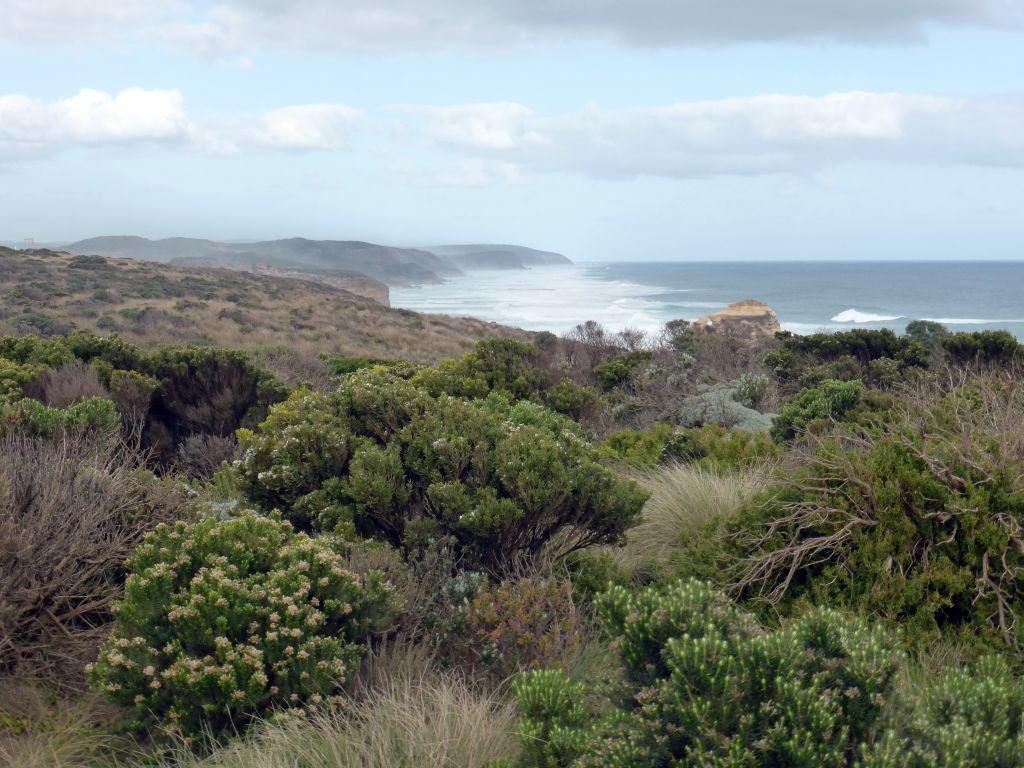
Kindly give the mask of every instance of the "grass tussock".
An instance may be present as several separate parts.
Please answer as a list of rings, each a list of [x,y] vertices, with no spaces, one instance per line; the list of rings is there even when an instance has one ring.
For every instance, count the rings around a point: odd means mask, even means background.
[[[76,705],[64,703],[56,715],[37,715],[24,719],[9,715],[1,726],[31,723],[30,728],[0,727],[0,764],[30,768],[192,768],[458,768],[482,768],[490,761],[518,753],[514,704],[500,691],[478,685],[456,672],[436,672],[424,647],[401,643],[388,645],[369,659],[353,684],[351,703],[342,711],[303,718],[293,716],[257,724],[246,735],[208,750],[205,757],[186,747],[159,757],[115,734],[96,719],[103,709],[85,698]]]
[[[53,699],[52,691],[6,678],[0,680],[0,765],[22,768],[112,768],[131,756],[139,754],[138,747],[134,741],[115,734],[112,725],[117,716],[116,712],[89,695],[71,700]]]
[[[621,563],[632,572],[641,572],[657,564],[663,567],[674,563],[683,551],[689,551],[696,539],[715,534],[714,524],[727,520],[763,488],[769,470],[763,467],[731,472],[719,472],[691,464],[673,464],[639,477],[641,484],[651,495],[643,510],[641,522],[628,533],[626,546],[617,553]]]
[[[259,725],[246,737],[218,749],[203,760],[186,751],[160,762],[161,768],[324,768],[482,768],[491,760],[515,753],[514,709],[493,693],[482,693],[458,675],[423,672],[419,674],[401,674],[379,680],[343,713]]]

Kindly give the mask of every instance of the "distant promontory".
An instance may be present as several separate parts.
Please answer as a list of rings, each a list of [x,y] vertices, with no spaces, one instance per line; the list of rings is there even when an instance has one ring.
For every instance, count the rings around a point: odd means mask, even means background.
[[[79,241],[61,248],[75,255],[94,255],[187,265],[217,267],[261,273],[294,276],[305,275],[350,289],[357,287],[361,293],[386,303],[387,287],[436,283],[468,271],[498,269],[522,269],[573,263],[562,254],[515,245],[492,244],[445,245],[420,248],[395,247],[360,241],[318,240],[299,238],[251,242],[229,242],[180,237],[155,240],[134,236],[102,236]]]

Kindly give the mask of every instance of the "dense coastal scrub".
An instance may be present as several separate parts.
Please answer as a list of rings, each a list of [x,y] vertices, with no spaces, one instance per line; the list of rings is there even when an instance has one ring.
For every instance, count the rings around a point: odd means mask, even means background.
[[[1021,345],[1003,333],[951,334],[933,322],[911,323],[902,337],[885,330],[743,339],[709,333],[679,321],[656,337],[584,323],[565,337],[485,340],[460,357],[433,365],[365,355],[282,362],[281,354],[193,346],[143,350],[118,337],[81,333],[0,337],[0,761],[26,766],[458,766],[546,768],[597,766],[1015,766],[1024,764],[1024,662],[1019,634],[1024,517],[1024,405]]]

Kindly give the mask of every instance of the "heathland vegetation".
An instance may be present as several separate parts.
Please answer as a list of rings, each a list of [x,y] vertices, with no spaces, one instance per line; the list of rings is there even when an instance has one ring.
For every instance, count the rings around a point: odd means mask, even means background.
[[[468,352],[479,339],[499,337],[527,338],[521,331],[473,319],[419,314],[389,307],[362,295],[377,296],[373,281],[363,275],[310,274],[281,268],[276,275],[225,269],[159,263],[48,251],[18,251],[0,247],[0,334],[65,335],[76,330],[113,334],[147,350],[168,343],[259,349],[296,367],[323,354],[395,357],[421,362],[436,362]]]
[[[1007,768],[1024,764],[1024,347],[1005,332],[953,333],[934,323],[914,322],[903,335],[873,330],[741,340],[672,322],[657,337],[584,323],[562,338],[546,333],[431,345],[444,321],[419,318],[389,328],[403,339],[356,347],[340,325],[316,329],[301,359],[255,344],[215,345],[218,321],[183,308],[205,345],[160,346],[135,337],[5,319],[12,334],[0,340],[0,761],[21,767],[176,766],[192,768],[463,766],[471,768],[723,767]],[[104,260],[92,266],[126,282],[110,292],[123,296],[146,279]],[[371,318],[329,318],[370,332]]]

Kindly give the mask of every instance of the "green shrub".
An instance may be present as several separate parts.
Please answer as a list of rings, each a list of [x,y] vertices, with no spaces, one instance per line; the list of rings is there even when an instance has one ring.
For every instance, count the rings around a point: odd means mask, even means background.
[[[380,365],[387,365],[390,361],[375,358],[357,357],[348,356],[350,357],[329,357],[324,360],[335,375],[346,375],[355,372],[364,368]]]
[[[300,526],[382,539],[409,552],[443,538],[454,537],[458,556],[467,568],[500,569],[516,560],[534,556],[558,534],[561,552],[600,542],[616,543],[636,518],[646,496],[632,483],[620,479],[597,463],[597,453],[583,440],[577,424],[535,404],[493,395],[483,401],[467,401],[445,395],[435,396],[380,369],[366,369],[346,377],[336,393],[321,396],[300,391],[274,409],[256,432],[241,431],[242,459],[237,463],[242,485],[253,501],[269,509],[278,508]]]
[[[905,414],[846,437],[820,441],[808,467],[796,473],[786,488],[751,505],[736,522],[733,539],[740,547],[734,554],[744,563],[740,582],[748,596],[765,598],[783,607],[799,599],[867,612],[907,627],[907,640],[923,646],[942,636],[971,650],[1007,653],[1019,661],[1018,627],[1024,619],[1022,611],[1024,552],[1018,528],[1024,496],[1020,467],[1024,464],[1024,388],[995,379],[981,379],[945,393],[931,393],[904,405]]]
[[[227,437],[240,427],[253,426],[264,418],[270,405],[284,399],[287,389],[275,380],[270,372],[254,364],[243,351],[190,346],[183,348],[164,348],[150,356],[141,372],[158,381],[160,385],[152,399],[143,436],[143,446],[153,453],[156,462],[165,463],[173,458],[177,446],[192,434],[206,434]]]
[[[913,320],[907,324],[904,333],[907,337],[921,344],[929,350],[941,348],[942,339],[948,335],[948,330],[940,323],[924,320]]]
[[[26,386],[37,380],[40,376],[43,370],[40,366],[18,363],[0,357],[0,399],[16,400],[24,396]]]
[[[81,361],[95,364],[98,361],[102,361],[112,370],[142,370],[147,364],[147,355],[136,347],[126,342],[116,335],[100,336],[84,332],[76,332],[67,336],[67,345],[72,354]]]
[[[557,384],[546,391],[543,396],[543,400],[549,407],[558,412],[577,420],[585,418],[600,405],[600,397],[596,391],[591,388],[579,384],[569,379],[562,378]]]
[[[113,403],[108,398],[90,397],[65,408],[50,407],[36,400],[27,398],[14,402],[0,403],[0,431],[6,426],[27,435],[45,437],[66,434],[82,434],[93,431],[108,432],[116,431],[121,422]]]
[[[646,430],[621,430],[610,435],[600,448],[603,454],[621,459],[637,468],[649,468],[661,463],[674,461],[692,463],[714,469],[734,469],[777,458],[781,453],[781,448],[763,431],[753,432],[739,428],[729,429],[715,425],[708,425],[697,428],[675,428],[667,424],[657,424]]]
[[[946,335],[941,338],[941,344],[947,356],[952,362],[963,365],[988,365],[1005,366],[1016,360],[1023,359],[1022,348],[1013,335],[1005,330],[971,332],[960,332]]]
[[[736,469],[778,458],[782,450],[772,441],[767,432],[761,431],[754,432],[738,428],[728,429],[715,425],[708,425],[700,428],[677,430],[667,442],[663,450],[664,459],[691,462],[714,469]]]
[[[590,716],[583,704],[586,696],[584,685],[571,681],[562,670],[536,670],[523,675],[516,680],[513,686],[521,718],[519,732],[524,745],[520,764],[529,768],[561,768],[570,766],[586,750],[588,735],[586,729]]]
[[[863,393],[863,385],[858,381],[847,381],[827,380],[816,386],[805,389],[798,393],[791,403],[787,404],[775,419],[772,428],[772,437],[779,441],[792,439],[815,422],[829,420],[838,420],[857,405]]]
[[[71,362],[74,356],[69,349],[66,341],[62,338],[43,338],[36,336],[7,336],[0,338],[0,357],[17,363],[38,365],[46,367],[54,367]]]
[[[474,350],[457,360],[446,360],[433,367],[421,367],[407,375],[394,371],[403,378],[411,378],[415,385],[436,396],[444,394],[471,399],[484,399],[493,393],[505,395],[514,400],[528,400],[545,404],[556,411],[578,419],[590,412],[599,403],[599,396],[594,390],[563,378],[554,383],[552,375],[541,366],[541,350],[535,345],[508,339],[491,339],[478,342]]]
[[[363,653],[363,643],[369,632],[386,627],[396,611],[394,589],[375,571],[361,578],[344,568],[344,560],[325,540],[294,533],[290,524],[250,513],[226,522],[210,519],[193,524],[162,525],[147,537],[130,560],[124,598],[116,608],[117,624],[90,673],[94,685],[111,701],[134,708],[136,728],[155,725],[186,738],[240,729],[276,708],[296,707],[317,712],[340,702],[336,695]]]
[[[882,359],[894,361],[902,374],[907,375],[911,369],[926,369],[931,361],[931,348],[919,340],[916,334],[899,337],[889,329],[855,329],[836,333],[817,333],[803,336],[784,333],[779,335],[784,346],[766,355],[764,362],[782,384],[790,385],[800,382],[805,386],[812,386],[828,379],[867,381],[867,373],[871,363]]]
[[[639,367],[653,358],[653,353],[646,350],[634,350],[617,356],[594,367],[593,372],[603,389],[608,390],[625,384]]]
[[[677,431],[671,424],[660,423],[645,430],[624,429],[613,433],[607,437],[601,447],[601,451],[606,455],[620,459],[637,468],[648,468],[656,465],[666,458],[665,448],[673,439]]]
[[[770,390],[770,383],[768,377],[762,374],[752,373],[744,373],[737,381],[735,398],[741,405],[756,410],[760,410]]]
[[[988,657],[979,661],[974,669],[953,669],[925,693],[922,710],[911,727],[911,749],[914,756],[914,765],[950,767],[995,768],[1024,765],[1024,681],[1009,668],[1005,661],[997,657]]]
[[[560,674],[547,671],[522,678],[516,685],[528,766],[565,766],[618,768],[667,765],[740,767],[801,766],[812,768],[851,766],[881,720],[900,660],[883,633],[829,611],[815,611],[783,629],[767,632],[707,584],[693,581],[634,594],[614,586],[599,602],[600,617],[617,642],[629,681],[621,693],[621,703],[604,714],[584,710],[585,691]]]
[[[458,397],[473,398],[482,398],[495,391],[505,392],[515,399],[539,400],[541,393],[548,386],[547,375],[537,364],[541,352],[534,345],[509,339],[490,339],[477,342],[474,351],[457,360],[447,360],[432,368],[425,369],[413,379],[415,383],[435,396],[444,393]]]

